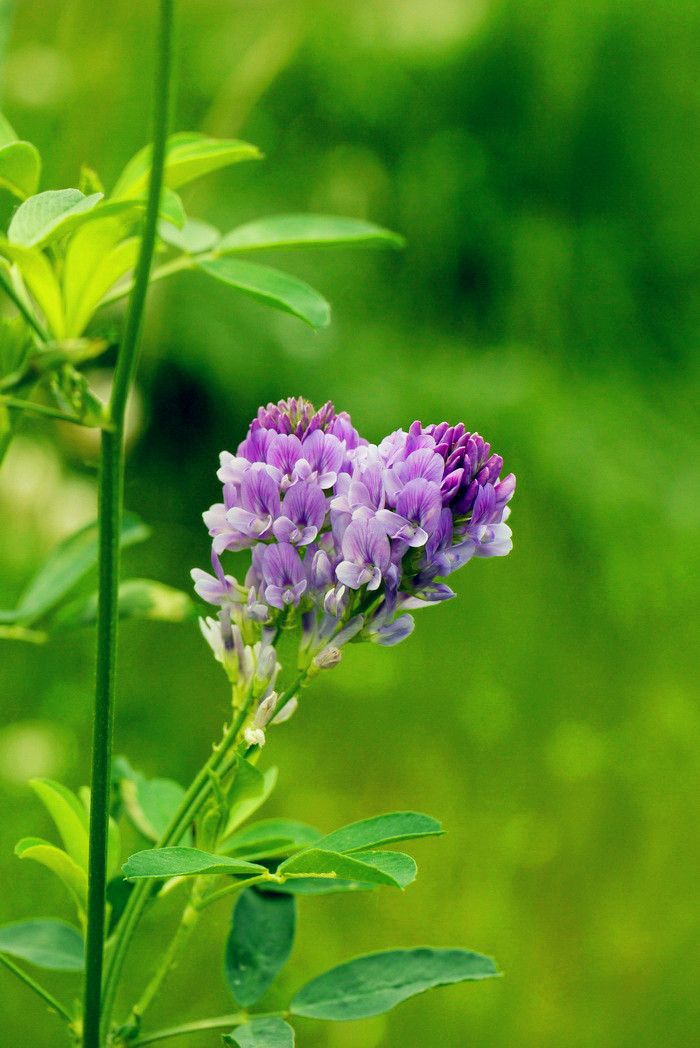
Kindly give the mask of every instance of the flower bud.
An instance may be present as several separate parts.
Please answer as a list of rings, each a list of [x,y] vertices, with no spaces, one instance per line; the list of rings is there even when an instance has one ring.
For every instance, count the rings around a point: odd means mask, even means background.
[[[342,658],[342,652],[336,647],[328,647],[319,653],[313,660],[314,664],[321,670],[331,669],[338,665]]]
[[[291,717],[297,708],[298,704],[297,698],[293,696],[282,708],[272,720],[273,725],[283,723]]]

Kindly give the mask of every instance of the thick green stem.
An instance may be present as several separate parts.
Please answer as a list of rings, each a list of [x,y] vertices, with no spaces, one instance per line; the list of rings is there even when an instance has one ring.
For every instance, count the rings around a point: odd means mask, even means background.
[[[84,1048],[100,1048],[101,989],[105,927],[106,854],[111,780],[111,760],[116,652],[119,563],[119,536],[123,497],[124,455],[124,420],[127,399],[136,368],[143,314],[155,244],[159,206],[162,184],[168,121],[172,19],[172,0],[161,0],[154,116],[154,145],[147,208],[133,292],[129,301],[123,337],[118,356],[110,405],[113,431],[103,431],[99,483],[100,553],[95,702],[92,759],[89,873],[84,1011]]]
[[[74,1018],[66,1008],[38,983],[3,954],[0,954],[0,962],[23,982],[48,1005],[48,1007],[56,1013],[73,1027],[74,1023]]]

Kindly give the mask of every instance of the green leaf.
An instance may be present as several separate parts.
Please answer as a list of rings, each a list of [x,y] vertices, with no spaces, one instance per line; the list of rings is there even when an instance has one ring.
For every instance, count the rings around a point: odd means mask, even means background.
[[[149,839],[156,841],[160,839],[180,805],[185,795],[185,789],[173,780],[158,778],[149,780],[139,772],[133,771],[123,757],[114,766],[128,817],[137,830]],[[192,832],[188,830],[182,839],[189,841]]]
[[[266,893],[250,888],[242,892],[233,910],[231,927],[226,945],[225,958],[225,972],[227,983],[237,1003],[246,1008],[257,1002],[269,988],[289,957],[294,939],[296,912],[296,903],[292,896]]]
[[[224,235],[214,249],[218,256],[236,252],[281,248],[349,246],[403,247],[404,239],[397,234],[369,222],[344,217],[308,214],[283,214],[254,221],[235,229]]]
[[[98,550],[98,540],[97,523],[92,523],[66,539],[53,550],[23,594],[16,609],[12,611],[0,610],[0,622],[21,622],[27,625],[41,616],[57,603],[97,562]],[[138,518],[130,514],[124,514],[120,538],[122,547],[142,541],[148,537],[149,531]]]
[[[129,579],[120,583],[118,595],[119,601],[118,608],[120,620],[145,619],[175,623],[196,620],[197,614],[196,606],[187,593],[153,580],[145,579]],[[98,597],[96,593],[73,602],[62,609],[53,624],[65,627],[82,627],[94,625],[97,620],[97,609]]]
[[[25,838],[16,845],[15,853],[20,859],[29,858],[42,864],[52,871],[64,884],[72,896],[80,915],[84,914],[87,902],[87,876],[84,870],[74,862],[65,851],[41,839],[35,838]]]
[[[0,113],[0,147],[18,140],[17,134],[2,113]]]
[[[168,187],[174,189],[212,171],[242,161],[260,158],[261,154],[256,147],[238,140],[217,140],[198,133],[182,132],[170,136],[167,142],[164,177],[164,184]],[[112,194],[115,199],[146,194],[151,164],[152,146],[148,145],[133,157],[120,176]]]
[[[102,198],[102,193],[95,193],[86,197],[78,189],[66,189],[62,190],[49,190],[31,197],[22,203],[14,214],[8,230],[8,241],[26,247],[40,247],[63,236],[82,221],[83,215],[95,207]]]
[[[132,855],[122,867],[123,874],[129,879],[148,878],[165,878],[206,874],[254,875],[266,872],[265,867],[225,856],[208,853],[195,848],[177,847],[169,847],[160,849],[148,849]]]
[[[384,1013],[402,1001],[432,988],[457,982],[478,980],[498,975],[494,962],[490,958],[462,949],[417,948],[385,951],[360,957],[327,971],[304,986],[291,1001],[290,1010],[293,1014],[313,1018],[344,1021],[364,1018]]]
[[[229,1035],[223,1035],[224,1044],[238,1048],[294,1048],[294,1031],[283,1019],[275,1017],[269,1018],[253,1018],[250,1022],[238,1027]]]
[[[6,188],[22,200],[36,193],[39,182],[41,167],[41,158],[35,146],[25,141],[15,141],[0,147],[0,185]]]
[[[231,808],[229,822],[223,837],[222,850],[227,849],[227,838],[236,828],[253,814],[267,799],[273,790],[277,780],[277,767],[272,767],[263,773],[254,765],[239,756],[237,762],[237,771],[229,797]]]
[[[320,294],[307,284],[285,273],[269,267],[230,258],[217,258],[212,260],[197,262],[198,267],[207,274],[240,291],[244,294],[273,308],[292,314],[317,329],[326,326],[330,319],[330,305]]]
[[[320,831],[306,824],[295,820],[281,819],[267,819],[255,823],[237,832],[226,841],[225,849],[228,853],[246,857],[263,857],[263,855],[287,854],[292,851],[313,843],[321,837]]]
[[[13,923],[0,928],[0,951],[46,969],[81,972],[84,967],[84,943],[81,933],[74,927],[62,921],[50,919],[37,919]]]
[[[399,881],[389,872],[385,872],[378,867],[365,863],[356,857],[316,848],[299,853],[286,860],[278,868],[276,873],[287,877],[291,875],[308,876],[322,876],[373,884],[379,884],[400,887]]]
[[[209,250],[220,239],[220,233],[218,229],[206,222],[192,218],[187,218],[184,225],[181,229],[174,229],[168,222],[160,222],[159,227],[159,235],[166,243],[188,254],[192,255]]]
[[[353,858],[360,860],[364,863],[384,872],[393,878],[402,889],[414,881],[417,873],[417,867],[415,861],[409,856],[403,853],[390,851],[365,851],[353,853]]]
[[[162,192],[161,196],[159,212],[161,218],[165,223],[173,226],[178,230],[182,230],[186,222],[186,216],[183,204],[179,196],[171,189],[165,187]]]
[[[27,248],[0,240],[0,252],[16,264],[25,285],[41,309],[51,332],[58,339],[63,338],[65,331],[64,310],[60,286],[53,269],[45,255],[37,248]]]
[[[124,238],[124,221],[118,217],[96,218],[74,233],[68,244],[65,257],[63,276],[63,285],[66,313],[66,333],[68,337],[77,337],[82,333],[103,297],[135,264],[141,240],[137,237]]]
[[[292,879],[280,885],[272,883],[266,886],[266,890],[282,894],[301,895],[323,895],[350,892],[366,892],[375,890],[378,885],[365,882],[315,877]]]
[[[32,341],[27,329],[27,325],[23,317],[17,315],[12,317],[0,316],[0,385],[3,379],[12,379],[22,374],[32,346]]]
[[[46,779],[33,779],[28,783],[48,810],[61,836],[65,849],[77,865],[87,872],[88,862],[88,814],[84,806],[72,792],[58,782]]]
[[[442,834],[441,824],[432,817],[412,812],[399,812],[374,817],[356,822],[333,832],[316,842],[316,847],[341,852],[351,852],[373,848],[386,844]]]

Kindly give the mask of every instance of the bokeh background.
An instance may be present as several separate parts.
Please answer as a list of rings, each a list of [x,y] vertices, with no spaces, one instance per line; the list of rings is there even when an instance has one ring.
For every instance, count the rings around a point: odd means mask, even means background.
[[[266,1000],[273,1007],[310,976],[357,953],[398,945],[466,945],[495,956],[507,975],[502,981],[438,990],[379,1018],[352,1024],[299,1022],[301,1048],[462,1048],[651,1048],[692,1043],[698,1022],[697,814],[699,721],[693,616],[697,611],[698,441],[694,400],[699,320],[700,7],[688,0],[278,0],[180,0],[179,81],[175,126],[255,141],[267,158],[208,177],[185,191],[187,210],[226,229],[265,213],[307,210],[373,219],[406,235],[405,252],[327,251],[275,260],[326,292],[334,306],[333,326],[319,334],[192,274],[157,287],[150,300],[139,381],[140,413],[128,466],[127,504],[153,527],[151,541],[127,552],[125,570],[187,589],[191,566],[207,566],[208,540],[199,515],[218,496],[217,455],[238,442],[259,403],[296,393],[346,409],[371,440],[414,419],[463,421],[486,436],[520,480],[513,506],[514,552],[505,560],[472,562],[455,579],[459,599],[419,615],[415,635],[395,650],[354,645],[341,666],[307,693],[300,713],[267,745],[263,764],[280,764],[280,784],[264,813],[302,818],[327,830],[371,813],[412,808],[443,818],[448,836],[414,845],[421,876],[409,892],[303,899],[298,941],[288,970]],[[39,146],[46,162],[42,188],[76,185],[81,160],[98,169],[108,186],[148,136],[155,3],[132,0],[5,0],[1,3],[2,107],[19,132]],[[78,785],[87,781],[94,638],[86,631],[42,647],[5,642],[0,650],[0,920],[33,915],[71,912],[47,870],[20,867],[11,850],[19,836],[52,832],[25,782],[38,773]],[[227,687],[193,625],[133,624],[122,628],[116,747],[147,773],[189,780],[226,716]],[[44,424],[24,428],[0,474],[0,606],[10,606],[45,551],[95,514],[95,444]],[[229,907],[209,917],[152,1016],[151,1027],[231,1010],[219,961]],[[54,1044],[59,1030],[11,977],[0,972],[2,1044]],[[164,932],[148,920],[150,946],[132,953],[131,986],[143,982]],[[66,994],[78,993],[72,976],[46,980]],[[192,1048],[219,1043],[212,1032],[187,1039]],[[101,325],[116,331],[118,312]]]

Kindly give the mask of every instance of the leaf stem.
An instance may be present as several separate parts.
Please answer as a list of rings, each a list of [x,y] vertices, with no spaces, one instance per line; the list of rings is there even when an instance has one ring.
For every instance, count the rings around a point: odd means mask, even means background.
[[[0,395],[0,402],[7,407],[17,410],[21,410],[33,412],[41,415],[84,426],[87,424],[78,417],[44,405],[30,401],[27,401],[5,395]],[[87,428],[102,428],[91,423]]]
[[[221,899],[237,892],[249,886],[271,880],[276,881],[281,880],[270,873],[261,874],[230,884],[223,888],[215,891],[203,896],[200,901],[194,904],[196,909],[200,912],[211,904]]]
[[[48,334],[22,299],[17,293],[9,280],[0,267],[0,285],[10,299],[41,341],[45,343],[49,340]]]
[[[119,538],[123,498],[124,456],[124,420],[127,399],[136,368],[144,308],[154,250],[168,127],[173,0],[160,0],[158,56],[154,98],[154,145],[147,206],[139,256],[116,367],[109,410],[114,429],[102,433],[99,485],[100,550],[95,706],[93,732],[87,926],[83,1048],[101,1048],[100,1023],[105,922],[106,857],[111,779],[111,763],[116,655],[119,562]]]
[[[48,1006],[63,1019],[72,1026],[74,1025],[74,1018],[62,1004],[30,976],[17,966],[7,957],[0,952],[0,962],[4,965],[40,997],[41,997]]]
[[[195,901],[197,894],[197,883],[201,880],[199,877],[191,891],[189,900],[183,911],[182,916],[175,933],[155,973],[133,1011],[134,1017],[139,1021],[155,998],[167,976],[174,966],[178,952],[187,942],[199,919],[199,910]]]
[[[224,1029],[242,1024],[251,1018],[244,1012],[233,1015],[225,1015],[202,1020],[165,1029],[145,1036],[134,1042],[132,1048],[138,1048],[167,1039],[207,1030]],[[286,1016],[285,1012],[272,1012],[268,1013],[256,1013],[254,1018],[274,1018]]]

